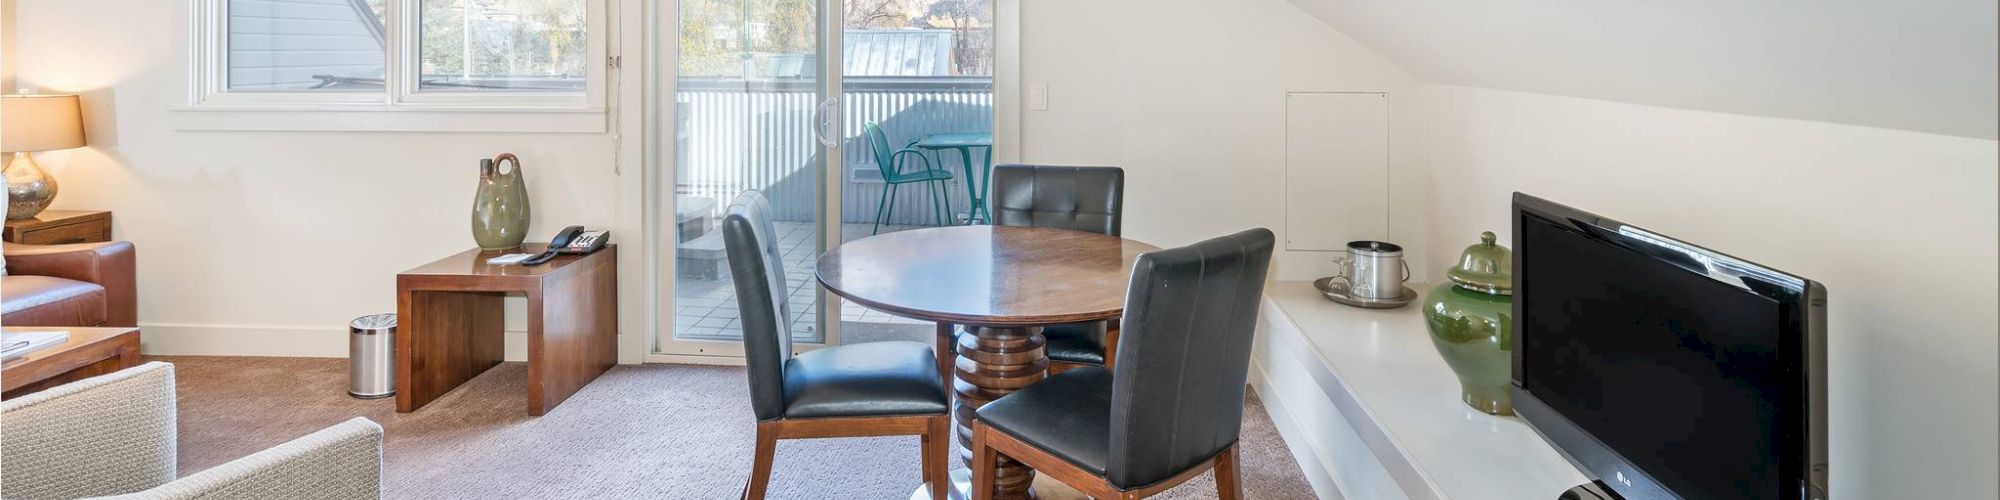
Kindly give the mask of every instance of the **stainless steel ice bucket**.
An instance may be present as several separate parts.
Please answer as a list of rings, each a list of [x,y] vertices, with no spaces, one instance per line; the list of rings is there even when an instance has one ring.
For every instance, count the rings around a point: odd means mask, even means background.
[[[1360,298],[1381,299],[1394,299],[1402,296],[1403,284],[1409,277],[1408,265],[1403,259],[1403,249],[1398,245],[1386,242],[1364,240],[1348,242],[1347,247],[1348,257],[1335,259],[1339,271],[1334,278],[1348,282],[1349,295]]]

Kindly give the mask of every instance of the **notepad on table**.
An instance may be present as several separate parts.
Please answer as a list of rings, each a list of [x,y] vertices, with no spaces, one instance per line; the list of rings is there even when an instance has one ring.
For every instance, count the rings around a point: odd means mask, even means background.
[[[0,359],[12,358],[27,354],[41,349],[66,342],[69,335],[67,331],[39,331],[35,332],[12,332],[0,333]]]

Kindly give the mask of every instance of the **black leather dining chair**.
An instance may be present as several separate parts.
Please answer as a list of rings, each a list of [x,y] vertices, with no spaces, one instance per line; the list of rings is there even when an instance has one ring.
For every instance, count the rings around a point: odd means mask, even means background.
[[[1121,236],[1124,171],[1117,167],[1094,167],[1003,164],[994,167],[991,180],[990,207],[994,225],[1048,227]],[[1117,324],[1110,320],[1048,326],[1044,328],[1045,352],[1050,361],[1050,373],[1056,373],[1084,366],[1104,366],[1113,361],[1118,332]],[[955,355],[953,329],[940,328],[938,342],[941,369],[949,371]]]
[[[1259,228],[1182,247],[1141,254],[1133,270],[1123,317],[1125,330],[1115,367],[1088,367],[1057,374],[978,408],[973,433],[973,497],[992,498],[998,455],[1004,455],[1096,498],[1139,498],[1157,494],[1213,468],[1221,498],[1240,498],[1237,447],[1254,325],[1274,243],[1272,232]]]
[[[786,277],[766,200],[757,192],[749,190],[733,201],[723,222],[724,243],[739,305],[752,405],[757,421],[753,467],[742,495],[746,499],[763,499],[778,439],[907,435],[921,436],[923,480],[930,486],[932,498],[943,498],[947,491],[950,443],[947,397],[930,347],[917,342],[877,342],[827,347],[794,355],[788,328],[790,312]]]

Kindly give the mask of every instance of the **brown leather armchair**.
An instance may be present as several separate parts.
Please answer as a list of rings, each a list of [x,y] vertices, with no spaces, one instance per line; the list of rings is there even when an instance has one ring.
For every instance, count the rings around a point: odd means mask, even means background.
[[[4,253],[5,277],[0,279],[0,323],[9,326],[137,326],[136,251],[130,242],[110,242],[60,245],[34,245],[0,244],[0,253]]]

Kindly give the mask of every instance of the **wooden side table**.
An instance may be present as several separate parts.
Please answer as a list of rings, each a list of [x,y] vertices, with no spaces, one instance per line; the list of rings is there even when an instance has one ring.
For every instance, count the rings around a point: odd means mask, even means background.
[[[565,255],[538,266],[488,265],[486,259],[511,252],[466,251],[397,275],[399,325],[396,337],[397,412],[412,412],[503,361],[503,297],[510,294],[527,296],[528,354],[527,413],[542,416],[617,363],[617,247],[612,245],[589,255]],[[518,252],[540,253],[546,245],[527,245]]]
[[[69,337],[64,343],[44,348],[0,363],[0,399],[9,399],[84,378],[111,373],[140,364],[140,330],[130,327],[5,327],[1,332],[68,331]]]
[[[0,231],[0,239],[11,243],[35,245],[104,242],[111,241],[112,212],[103,211],[46,210],[32,218],[20,220],[9,220],[5,222],[4,231]]]

